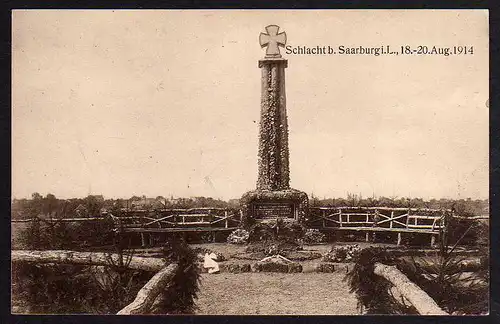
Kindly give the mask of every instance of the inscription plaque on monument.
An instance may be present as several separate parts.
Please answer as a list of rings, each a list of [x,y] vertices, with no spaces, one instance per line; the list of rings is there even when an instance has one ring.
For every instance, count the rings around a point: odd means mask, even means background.
[[[281,217],[290,218],[294,218],[294,209],[292,203],[255,203],[254,206],[254,214],[257,219],[276,218]]]

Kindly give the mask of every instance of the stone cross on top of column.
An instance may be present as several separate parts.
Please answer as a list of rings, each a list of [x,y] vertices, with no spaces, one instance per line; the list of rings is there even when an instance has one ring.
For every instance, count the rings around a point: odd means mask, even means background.
[[[259,40],[260,45],[262,48],[267,46],[266,53],[266,57],[279,58],[281,57],[279,49],[279,46],[284,47],[286,43],[287,37],[285,32],[278,33],[280,27],[276,25],[270,25],[265,28],[268,33],[260,33]]]

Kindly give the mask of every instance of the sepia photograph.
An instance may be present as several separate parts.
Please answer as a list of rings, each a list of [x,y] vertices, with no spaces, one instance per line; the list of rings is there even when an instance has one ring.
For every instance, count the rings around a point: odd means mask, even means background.
[[[12,10],[12,75],[11,314],[168,315],[488,315],[490,311],[489,106],[489,10],[30,10]]]

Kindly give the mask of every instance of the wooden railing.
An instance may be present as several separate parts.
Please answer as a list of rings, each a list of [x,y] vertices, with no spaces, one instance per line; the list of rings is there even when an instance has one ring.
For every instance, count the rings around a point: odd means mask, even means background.
[[[405,208],[375,207],[311,207],[307,224],[310,227],[333,231],[360,231],[364,232],[366,241],[370,240],[369,233],[384,232],[390,232],[397,233],[397,245],[401,244],[402,237],[402,233],[415,233],[431,235],[431,245],[434,245],[435,241],[441,230],[445,228],[446,216],[453,216],[452,210],[448,210]]]
[[[144,210],[131,210],[123,209],[120,214],[126,215],[126,219],[119,216],[120,224],[124,232],[167,232],[178,231],[229,230],[238,227],[241,220],[241,213],[237,210],[232,210],[220,208],[194,208],[190,209],[163,209],[154,211]]]
[[[349,230],[366,230],[381,231],[437,233],[444,227],[445,215],[452,212],[447,210],[404,208],[371,207],[311,207],[308,222],[312,227],[320,227],[326,229]]]
[[[374,216],[378,215],[382,219],[377,222],[378,226],[384,228],[389,224],[388,228],[427,229],[439,229],[438,221],[442,219],[444,213],[451,213],[451,210],[443,209],[432,209],[377,207],[309,207],[310,213],[307,223],[316,224],[319,220],[331,227],[330,222],[336,223],[332,227],[347,227],[351,225],[357,225],[374,226]],[[130,209],[124,208],[120,210],[122,215],[118,217],[125,224],[135,225],[139,224],[145,227],[167,227],[175,225],[214,225],[222,223],[229,226],[233,222],[241,220],[241,211],[233,209],[200,207],[188,209],[158,209],[154,210],[144,209]],[[88,222],[104,220],[114,216],[106,212],[99,216],[89,217],[55,218],[41,218],[11,219],[11,223],[27,223],[37,219],[42,221],[75,222]],[[465,217],[452,214],[454,218],[465,220],[480,220],[489,219],[488,215]],[[418,220],[432,220],[425,224]]]
[[[11,223],[28,223],[37,220],[44,222],[83,222],[102,221],[108,219],[112,219],[116,227],[126,231],[132,231],[137,228],[154,230],[157,229],[164,229],[166,230],[176,228],[180,229],[199,228],[203,227],[216,229],[221,228],[229,229],[238,226],[241,219],[241,214],[239,210],[232,210],[220,208],[193,208],[189,209],[164,209],[156,210],[122,209],[120,212],[121,216],[116,216],[106,211],[97,217],[75,218],[42,218],[42,217],[26,219],[12,219]]]
[[[446,215],[460,219],[469,220],[488,219],[488,216],[463,217],[454,215],[452,211],[444,209],[373,207],[311,207],[305,223],[307,227],[338,231],[365,231],[367,241],[369,232],[398,232],[398,245],[401,241],[401,233],[412,233],[431,234],[431,244],[446,225]],[[241,211],[236,209],[212,208],[203,208],[179,209],[158,209],[154,210],[140,209],[120,209],[120,217],[107,213],[102,213],[99,217],[55,219],[39,219],[46,222],[58,221],[65,222],[80,222],[99,221],[112,218],[116,231],[141,233],[141,238],[145,240],[143,233],[181,232],[213,232],[234,230],[240,226],[241,218]],[[13,223],[20,222],[29,222],[34,219],[26,219],[22,220],[12,220]]]

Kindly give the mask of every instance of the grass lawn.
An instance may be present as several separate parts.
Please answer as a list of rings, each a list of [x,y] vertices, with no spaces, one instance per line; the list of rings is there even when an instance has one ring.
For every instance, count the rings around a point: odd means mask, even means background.
[[[347,283],[343,281],[344,273],[297,273],[293,274],[271,273],[245,273],[241,274],[221,273],[219,274],[203,274],[199,297],[196,303],[199,309],[196,314],[219,315],[272,315],[276,314],[307,315],[355,315],[359,314],[356,308],[357,301],[354,295],[349,292]]]

